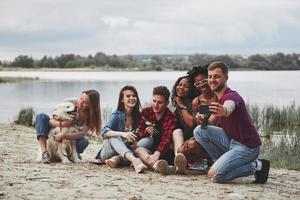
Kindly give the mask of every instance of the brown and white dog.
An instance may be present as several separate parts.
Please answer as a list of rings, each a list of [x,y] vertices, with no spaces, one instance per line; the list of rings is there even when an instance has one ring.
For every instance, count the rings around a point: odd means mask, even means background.
[[[80,163],[81,162],[78,157],[76,149],[76,142],[75,140],[63,139],[60,143],[55,141],[55,135],[59,132],[66,133],[79,132],[77,131],[79,130],[74,127],[55,127],[57,128],[52,128],[49,132],[49,136],[47,143],[47,148],[49,152],[50,158],[50,160],[55,161],[60,161],[63,163],[68,164],[72,162],[76,163]],[[74,120],[76,116],[76,108],[74,104],[69,102],[64,102],[59,104],[58,104],[54,110],[53,114],[53,118],[54,118],[60,121],[69,120]]]

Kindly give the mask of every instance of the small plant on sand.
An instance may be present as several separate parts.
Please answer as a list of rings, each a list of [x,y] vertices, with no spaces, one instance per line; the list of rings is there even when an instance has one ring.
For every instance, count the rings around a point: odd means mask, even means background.
[[[14,122],[17,124],[28,126],[32,126],[33,124],[33,119],[34,113],[35,115],[33,108],[31,107],[27,107],[29,108],[22,108],[19,112],[17,118],[18,119]]]

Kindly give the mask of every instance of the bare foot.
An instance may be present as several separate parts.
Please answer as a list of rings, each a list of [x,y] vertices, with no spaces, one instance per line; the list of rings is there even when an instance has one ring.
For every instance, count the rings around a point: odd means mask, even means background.
[[[117,156],[113,156],[112,158],[105,160],[105,163],[112,168],[116,168],[118,166],[122,159],[122,156],[118,155]]]
[[[147,169],[147,166],[144,164],[143,163],[140,158],[136,158],[132,163],[135,171],[137,173],[142,173],[146,170],[144,169]]]

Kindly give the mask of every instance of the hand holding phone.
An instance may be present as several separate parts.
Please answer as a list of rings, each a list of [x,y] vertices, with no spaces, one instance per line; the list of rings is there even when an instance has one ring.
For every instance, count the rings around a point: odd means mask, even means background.
[[[209,105],[207,104],[202,104],[204,105],[199,105],[198,108],[198,112],[201,114],[203,114],[208,115],[212,113],[209,111]]]
[[[211,113],[209,109],[209,105],[207,104],[203,104],[205,105],[199,105],[198,107],[198,111],[199,113],[204,115],[204,118],[202,122],[201,127],[203,129],[207,129],[208,121],[208,120],[211,115]]]

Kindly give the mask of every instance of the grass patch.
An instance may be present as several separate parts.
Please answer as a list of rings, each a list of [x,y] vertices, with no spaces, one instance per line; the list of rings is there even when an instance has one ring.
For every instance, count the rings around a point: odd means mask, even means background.
[[[248,105],[248,109],[252,117],[256,123],[258,129],[263,139],[262,151],[260,157],[265,158],[270,160],[273,167],[285,168],[290,169],[296,170],[300,170],[300,107],[295,105],[295,101],[288,106],[278,107],[273,105],[269,105],[261,107],[259,107],[256,105]]]
[[[19,112],[17,118],[17,120],[15,122],[16,124],[28,126],[32,126],[33,124],[33,118],[35,113],[32,107],[27,107],[29,108],[22,108]]]
[[[0,77],[0,83],[14,83],[18,82],[31,81],[37,80],[40,78],[36,77],[35,78],[23,77]]]

